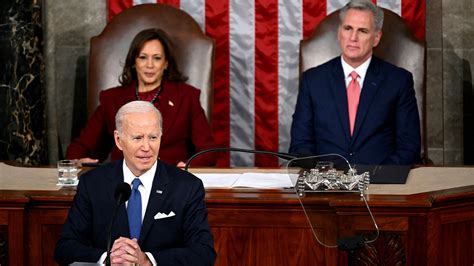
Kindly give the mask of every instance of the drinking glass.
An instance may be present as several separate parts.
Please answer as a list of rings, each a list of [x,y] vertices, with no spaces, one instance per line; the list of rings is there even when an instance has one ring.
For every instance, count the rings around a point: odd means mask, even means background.
[[[78,179],[79,165],[77,160],[62,160],[58,161],[58,184],[63,185],[77,185]]]

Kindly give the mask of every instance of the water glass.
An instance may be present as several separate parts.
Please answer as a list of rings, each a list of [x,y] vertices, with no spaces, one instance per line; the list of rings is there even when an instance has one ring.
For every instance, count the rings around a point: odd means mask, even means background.
[[[79,165],[77,160],[61,160],[59,161],[58,162],[58,184],[63,185],[76,185],[78,181],[78,177],[77,177],[79,170]]]

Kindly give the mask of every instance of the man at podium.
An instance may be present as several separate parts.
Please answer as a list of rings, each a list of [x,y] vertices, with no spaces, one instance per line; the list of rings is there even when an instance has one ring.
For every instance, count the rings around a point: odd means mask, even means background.
[[[121,107],[116,115],[116,129],[114,133],[115,143],[123,153],[124,159],[103,166],[88,172],[81,176],[73,204],[56,247],[54,259],[61,264],[69,264],[75,262],[85,262],[102,263],[106,260],[109,243],[113,243],[110,254],[110,263],[115,264],[164,265],[212,265],[216,256],[213,244],[213,239],[207,219],[207,212],[204,201],[205,192],[201,181],[191,174],[159,161],[158,157],[162,132],[162,120],[160,112],[149,102],[141,101],[133,101]],[[122,194],[130,194],[131,185],[131,199],[120,205]],[[115,222],[112,222],[114,209],[118,204],[118,209]],[[123,185],[128,192],[122,193]],[[107,228],[112,225],[109,235]]]

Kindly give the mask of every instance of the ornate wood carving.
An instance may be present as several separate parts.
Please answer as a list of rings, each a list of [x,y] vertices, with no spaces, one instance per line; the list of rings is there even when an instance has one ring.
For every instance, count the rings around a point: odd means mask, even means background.
[[[375,265],[400,266],[406,264],[406,251],[405,247],[406,243],[406,237],[402,234],[395,233],[391,232],[381,232],[377,240],[373,243],[367,245],[362,249],[355,253],[356,259],[356,265]]]

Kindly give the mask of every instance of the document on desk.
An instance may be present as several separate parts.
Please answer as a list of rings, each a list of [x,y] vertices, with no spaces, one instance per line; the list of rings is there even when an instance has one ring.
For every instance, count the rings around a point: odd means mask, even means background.
[[[194,173],[194,175],[200,179],[201,179],[205,188],[231,188],[241,174],[231,174],[211,173]]]
[[[284,173],[214,173],[196,173],[195,175],[202,180],[205,188],[231,188],[242,187],[264,189],[293,188],[297,177],[295,174],[291,175]]]
[[[62,187],[56,185],[58,179],[58,172],[57,168],[48,168],[26,167],[21,167],[9,165],[2,162],[0,162],[0,190],[46,190],[44,191],[53,190],[58,190]]]

